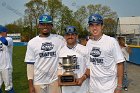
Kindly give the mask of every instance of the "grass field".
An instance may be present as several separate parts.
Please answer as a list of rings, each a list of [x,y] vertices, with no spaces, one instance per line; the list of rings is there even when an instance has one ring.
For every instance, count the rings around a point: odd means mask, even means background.
[[[14,46],[13,51],[13,81],[15,92],[16,93],[28,93],[28,83],[26,73],[26,64],[24,62],[25,54],[26,50],[26,46]],[[4,86],[3,89],[4,90]],[[4,93],[6,92],[2,92]]]

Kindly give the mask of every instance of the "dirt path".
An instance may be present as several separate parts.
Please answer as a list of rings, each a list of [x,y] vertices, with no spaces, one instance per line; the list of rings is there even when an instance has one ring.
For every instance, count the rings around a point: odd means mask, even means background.
[[[123,91],[123,93],[140,93],[140,65],[137,65],[130,63],[127,64],[128,70],[128,76],[129,82],[128,91]]]

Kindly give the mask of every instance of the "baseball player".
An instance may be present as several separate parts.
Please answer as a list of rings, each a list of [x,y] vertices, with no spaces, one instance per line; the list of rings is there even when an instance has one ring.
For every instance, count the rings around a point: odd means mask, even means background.
[[[5,26],[0,25],[0,93],[2,93],[1,87],[4,81],[5,87],[5,91],[8,93],[14,93],[13,85],[12,80],[12,69],[13,71],[12,66],[12,56],[13,46],[13,42],[12,38],[8,37],[7,36],[7,30],[8,32],[7,28],[3,27]]]
[[[88,20],[89,28],[90,33],[92,34],[94,38],[93,39],[89,39],[86,46],[89,50],[90,54],[90,93],[121,93],[122,88],[123,70],[123,62],[125,61],[119,45],[116,39],[112,37],[106,35],[102,33],[103,27],[103,18],[98,14],[94,14],[90,15]]]
[[[75,55],[77,59],[77,62],[78,68],[74,70],[74,73],[78,74],[77,75],[77,86],[62,86],[62,93],[88,93],[89,87],[88,89],[89,85],[88,87],[89,83],[89,77],[88,79],[89,75],[88,57],[87,54],[88,56],[88,51],[85,46],[82,45],[77,43],[78,36],[77,33],[76,28],[73,26],[68,26],[67,28],[66,26],[65,33],[64,37],[67,43],[68,44],[64,46],[60,51],[59,56],[60,58],[69,56],[73,56]]]
[[[29,93],[58,93],[59,91],[57,79],[58,79],[57,74],[57,69],[59,61],[58,60],[58,53],[62,46],[64,46],[65,40],[61,36],[53,34],[51,34],[51,31],[53,26],[52,17],[48,15],[44,14],[39,17],[39,25],[38,27],[40,31],[40,34],[29,41],[28,44],[25,59],[26,64],[27,62],[27,75],[29,83]]]

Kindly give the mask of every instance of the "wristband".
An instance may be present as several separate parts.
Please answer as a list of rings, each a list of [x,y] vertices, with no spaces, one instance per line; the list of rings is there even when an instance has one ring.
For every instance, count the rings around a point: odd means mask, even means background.
[[[122,87],[118,87],[117,85],[116,90],[122,90]]]
[[[122,90],[122,85],[118,84],[116,88],[116,90]]]
[[[118,84],[117,83],[117,87],[121,87],[122,89],[122,85]]]

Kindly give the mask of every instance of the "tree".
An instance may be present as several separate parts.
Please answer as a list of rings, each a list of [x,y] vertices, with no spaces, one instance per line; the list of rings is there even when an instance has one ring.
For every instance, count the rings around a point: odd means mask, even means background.
[[[104,28],[103,32],[108,35],[114,37],[115,37],[117,29],[118,23],[114,20],[110,18],[104,20],[105,24],[104,23]]]
[[[8,30],[9,35],[11,33],[20,33],[21,32],[20,28],[21,27],[15,24],[7,24],[6,27]]]
[[[46,13],[46,5],[45,7],[46,3],[47,2],[43,2],[42,0],[32,0],[30,1],[24,5],[28,8],[25,10],[25,16],[26,14],[25,18],[30,21],[26,23],[30,23],[27,25],[30,25],[31,29],[32,31],[34,26],[35,30],[35,33],[37,36],[38,32],[38,27],[37,29],[38,23],[38,18],[42,13],[43,15],[45,11]]]
[[[86,26],[85,22],[86,24],[86,19],[88,15],[87,10],[85,6],[81,6],[75,13],[74,11],[74,15],[75,19],[81,23],[84,28]]]
[[[110,7],[101,5],[102,4],[97,4],[95,5],[91,4],[89,5],[86,7],[87,6],[82,6],[74,13],[76,18],[81,24],[83,28],[84,29],[87,25],[87,20],[89,19],[87,19],[89,15],[91,15],[93,13],[97,13],[103,16],[104,20],[105,29],[104,29],[105,31],[104,32],[110,35],[115,34],[115,31],[117,23],[117,13],[111,10]]]

